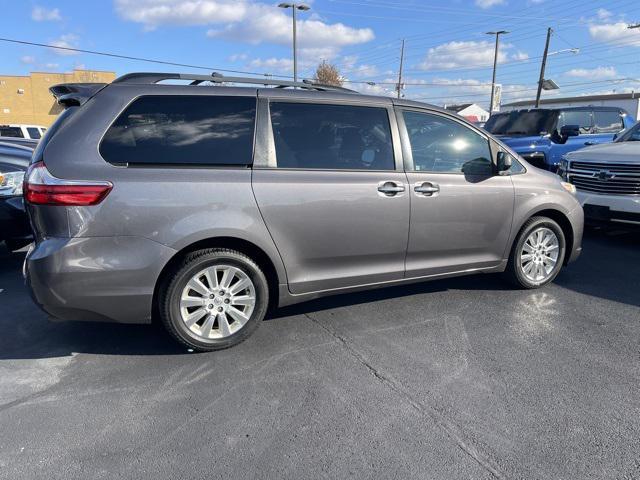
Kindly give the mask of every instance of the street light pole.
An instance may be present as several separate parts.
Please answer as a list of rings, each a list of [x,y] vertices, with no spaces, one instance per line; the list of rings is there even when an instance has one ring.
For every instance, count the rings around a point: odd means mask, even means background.
[[[486,32],[486,34],[491,35],[495,35],[495,48],[493,68],[492,83],[491,93],[489,109],[490,114],[493,110],[493,103],[495,91],[496,77],[497,64],[499,51],[499,37],[504,34],[508,34],[510,32],[503,30],[498,31]]]
[[[397,88],[397,98],[401,98],[402,94],[401,92],[402,90],[402,77],[403,73],[404,53],[405,41],[406,40],[402,39],[401,47],[400,62],[398,79]]]
[[[297,15],[296,17],[297,10],[304,11],[310,10],[310,7],[304,4],[288,3],[280,3],[278,7],[287,9],[290,8],[292,9],[292,27],[293,37],[293,72],[294,82],[297,82]]]
[[[545,47],[542,61],[537,91],[535,104],[535,108],[538,108],[540,101],[542,88],[544,80],[544,76],[545,72],[549,46],[551,36],[553,32],[552,28],[548,27]]]

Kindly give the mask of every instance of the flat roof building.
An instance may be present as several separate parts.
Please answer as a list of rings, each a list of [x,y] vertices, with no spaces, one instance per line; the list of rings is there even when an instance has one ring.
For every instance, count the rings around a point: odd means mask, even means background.
[[[30,124],[46,126],[50,126],[62,109],[55,101],[48,88],[53,85],[64,83],[77,83],[88,82],[109,83],[116,78],[115,72],[76,69],[69,73],[57,73],[33,72],[29,75],[22,76],[6,75],[0,75],[0,124]]]
[[[556,108],[572,106],[608,106],[621,108],[625,110],[637,120],[640,116],[640,92],[594,95],[587,95],[574,97],[556,98],[547,98],[540,101],[540,108]],[[534,108],[535,104],[535,100],[527,100],[514,102],[502,105],[504,111],[523,109]]]

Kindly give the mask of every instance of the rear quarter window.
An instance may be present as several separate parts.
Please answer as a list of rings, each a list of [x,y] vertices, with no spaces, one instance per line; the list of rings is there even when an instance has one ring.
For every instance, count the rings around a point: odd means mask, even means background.
[[[24,136],[22,131],[20,127],[19,127],[0,126],[0,136],[18,138],[23,138]]]
[[[107,131],[100,145],[100,153],[107,162],[118,165],[176,165],[246,166],[252,164],[256,101],[256,97],[192,96],[143,96],[132,102]]]
[[[29,135],[29,138],[34,139],[39,139],[41,138],[41,134],[39,128],[29,127],[28,126],[27,131]]]
[[[602,111],[594,110],[594,133],[616,133],[620,131],[624,128],[623,121],[620,112],[616,111]]]

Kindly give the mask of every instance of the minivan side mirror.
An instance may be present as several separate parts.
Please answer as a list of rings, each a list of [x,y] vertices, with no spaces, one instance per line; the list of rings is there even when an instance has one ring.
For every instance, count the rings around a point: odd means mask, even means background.
[[[512,159],[511,155],[504,151],[500,151],[497,155],[497,169],[499,173],[507,171],[512,167]]]
[[[579,136],[580,134],[580,126],[578,125],[564,125],[561,129],[561,136],[566,138],[570,137]]]

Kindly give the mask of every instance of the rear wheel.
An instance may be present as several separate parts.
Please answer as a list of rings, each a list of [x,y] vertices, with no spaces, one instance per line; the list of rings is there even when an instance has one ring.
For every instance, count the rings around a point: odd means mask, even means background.
[[[268,287],[265,275],[254,261],[242,253],[226,249],[207,249],[191,253],[179,264],[172,277],[166,281],[160,292],[160,316],[169,333],[186,346],[199,351],[209,351],[227,348],[243,341],[257,328],[264,317],[268,303]]]
[[[560,226],[552,219],[545,217],[533,217],[525,223],[513,246],[506,271],[509,278],[515,285],[526,289],[538,288],[547,284],[555,279],[562,267],[566,251],[565,236]]]

